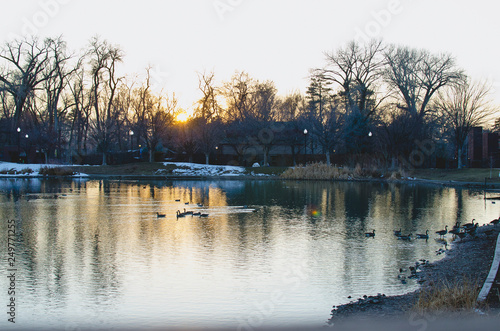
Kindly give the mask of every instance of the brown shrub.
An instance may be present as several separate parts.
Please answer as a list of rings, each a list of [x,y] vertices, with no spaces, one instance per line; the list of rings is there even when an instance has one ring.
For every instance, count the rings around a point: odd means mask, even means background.
[[[71,168],[65,167],[50,167],[47,166],[40,168],[39,173],[40,175],[47,176],[71,176],[75,174],[75,170],[74,172]]]

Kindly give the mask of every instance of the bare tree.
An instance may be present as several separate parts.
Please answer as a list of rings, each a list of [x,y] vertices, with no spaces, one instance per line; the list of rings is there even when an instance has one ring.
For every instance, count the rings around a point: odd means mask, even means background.
[[[76,155],[78,158],[87,153],[87,145],[89,134],[91,113],[90,94],[85,90],[84,79],[85,71],[81,69],[74,75],[69,87],[70,93],[66,101],[71,104],[71,105],[68,117],[70,129],[69,148],[73,151],[74,146],[76,143]]]
[[[296,91],[282,97],[278,97],[276,108],[277,108],[276,116],[276,120],[282,122],[293,121],[303,115],[306,109],[305,100],[304,96],[300,92]]]
[[[224,136],[224,132],[222,122],[219,120],[213,120],[209,122],[201,117],[191,119],[191,124],[190,129],[194,130],[197,147],[198,150],[202,152],[205,156],[205,162],[207,165],[210,164],[210,156],[215,150],[216,146],[218,146],[222,140]]]
[[[465,77],[462,70],[456,67],[454,58],[450,55],[446,54],[434,55],[424,50],[411,49],[407,47],[400,47],[392,46],[384,53],[386,66],[385,65],[384,76],[385,80],[392,90],[397,91],[402,100],[398,107],[407,111],[412,115],[422,120],[428,111],[427,106],[436,92],[444,86],[456,84],[462,82]]]
[[[368,134],[375,115],[384,97],[377,97],[377,89],[384,62],[382,54],[384,48],[381,41],[373,40],[363,46],[354,41],[347,44],[347,46],[339,49],[335,52],[327,54],[327,65],[323,72],[325,79],[331,83],[338,85],[339,89],[338,95],[344,102],[335,107],[337,114],[336,126],[338,126],[338,114],[344,107],[342,134],[346,150],[351,152],[358,153],[366,150]]]
[[[44,74],[50,63],[49,51],[53,41],[49,39],[40,42],[35,38],[29,40],[15,41],[6,44],[0,53],[0,60],[4,60],[4,64],[0,72],[0,91],[6,91],[13,97],[15,109],[12,115],[11,130],[20,125],[21,116],[27,100],[33,93],[38,85],[50,78],[52,73]]]
[[[88,53],[91,59],[91,68],[92,84],[90,93],[92,107],[94,111],[94,137],[99,149],[103,154],[103,165],[107,164],[107,155],[111,148],[114,122],[113,103],[117,89],[122,78],[117,76],[116,71],[117,64],[122,61],[123,56],[122,52],[118,47],[111,45],[106,41],[102,41],[97,37],[93,37],[90,43],[90,48]]]
[[[462,164],[463,151],[466,140],[473,127],[481,126],[491,119],[498,110],[498,108],[492,105],[490,97],[491,88],[486,82],[474,82],[467,80],[461,84],[457,84],[439,92],[438,97],[434,104],[439,116],[443,119],[445,125],[455,146],[458,160],[458,168],[462,168]]]
[[[149,162],[154,162],[154,153],[158,146],[168,140],[169,136],[168,131],[172,125],[174,116],[173,115],[177,108],[177,100],[174,93],[170,98],[168,95],[162,96],[157,96],[151,91],[150,78],[151,80],[150,72],[151,68],[146,68],[147,73],[145,83],[139,88],[135,89],[132,95],[132,102],[134,113],[134,118],[135,122],[134,126],[137,136],[145,142],[149,153]]]
[[[229,121],[243,121],[249,118],[253,112],[254,106],[252,102],[253,100],[252,96],[254,92],[255,81],[245,72],[236,72],[233,76],[230,81],[223,84],[222,92],[225,97],[227,105],[227,109],[225,109],[224,120]]]
[[[397,98],[392,107],[400,111],[395,111],[394,123],[390,125],[391,129],[386,132],[393,132],[397,135],[390,139],[396,142],[399,157],[404,156],[409,156],[417,141],[433,137],[435,133],[431,116],[432,107],[427,107],[438,91],[447,86],[453,86],[462,82],[465,77],[462,70],[457,68],[453,57],[448,54],[441,54],[435,55],[425,50],[418,50],[400,46],[391,46],[384,52],[385,64],[383,78],[392,94]],[[393,166],[395,163],[395,159],[398,155],[393,155]]]
[[[213,119],[220,118],[220,107],[217,101],[218,91],[217,87],[215,85],[215,75],[213,72],[205,73],[198,73],[198,87],[202,94],[202,98],[198,102],[198,106],[196,110],[196,116],[205,119],[208,123]]]
[[[383,59],[381,55],[383,48],[381,41],[372,40],[371,42],[363,46],[354,41],[350,42],[345,48],[341,48],[334,52],[326,54],[328,63],[324,70],[324,77],[328,80],[341,86],[341,96],[343,97],[347,114],[354,112],[358,112],[367,117],[371,116],[376,109],[373,100],[376,82],[380,76],[383,65]]]
[[[283,97],[278,97],[276,108],[277,109],[276,116],[276,120],[283,129],[279,134],[278,138],[281,144],[289,146],[292,154],[292,162],[295,167],[296,163],[296,155],[300,148],[304,143],[303,132],[304,128],[304,124],[300,123],[299,119],[306,115],[307,106],[305,97],[296,91]]]
[[[78,60],[76,64],[69,62],[73,59],[73,54],[68,54],[66,47],[66,43],[60,37],[56,39],[50,39],[49,53],[51,61],[46,71],[47,79],[43,82],[44,90],[44,103],[46,106],[47,117],[46,115],[47,126],[43,136],[52,140],[51,145],[56,148],[49,148],[45,147],[44,150],[54,151],[55,156],[61,157],[61,135],[60,118],[64,116],[72,104],[65,102],[62,108],[60,107],[60,101],[72,75],[80,68],[82,59]]]

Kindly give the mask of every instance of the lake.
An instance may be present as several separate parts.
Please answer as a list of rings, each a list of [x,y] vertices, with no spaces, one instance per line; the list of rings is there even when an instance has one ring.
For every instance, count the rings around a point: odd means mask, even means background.
[[[15,269],[16,326],[28,328],[56,328],[70,330],[79,328],[142,328],[209,327],[248,330],[261,326],[325,325],[333,305],[341,304],[365,295],[396,295],[415,290],[418,285],[413,279],[404,284],[398,278],[399,268],[407,268],[421,258],[433,261],[444,257],[435,253],[453,240],[448,234],[442,242],[434,231],[474,218],[484,224],[499,216],[498,206],[490,200],[485,200],[482,191],[411,184],[396,184],[365,182],[318,182],[225,180],[183,181],[135,181],[0,179],[0,211],[3,228],[0,238],[2,261],[0,287],[4,307],[9,303],[7,269]],[[8,226],[10,220],[15,220],[15,264],[7,266]],[[430,232],[430,240],[401,241],[392,232],[400,227],[404,234]],[[176,218],[176,211],[184,209],[204,213],[209,217],[190,216]],[[4,313],[0,328],[12,326]],[[366,238],[364,233],[376,230],[375,238]]]

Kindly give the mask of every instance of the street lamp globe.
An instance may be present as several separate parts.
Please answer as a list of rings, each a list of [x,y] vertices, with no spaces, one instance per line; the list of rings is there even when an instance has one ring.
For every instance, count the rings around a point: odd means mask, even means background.
[[[308,130],[306,129],[304,129],[304,135],[307,135],[308,134]]]
[[[21,132],[21,128],[19,126],[17,129],[18,134],[19,133]]]

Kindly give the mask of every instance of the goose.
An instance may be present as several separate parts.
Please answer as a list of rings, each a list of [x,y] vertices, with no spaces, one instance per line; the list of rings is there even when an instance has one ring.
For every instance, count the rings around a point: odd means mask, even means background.
[[[180,199],[175,199],[175,202],[180,202]]]
[[[176,213],[177,218],[181,217],[185,217],[185,214],[180,212],[178,209]]]
[[[453,225],[453,230],[459,229],[460,227],[461,222],[459,221],[458,220],[454,226]],[[449,232],[451,232],[450,230]]]
[[[207,217],[210,215],[206,214],[200,214],[199,217]]]
[[[374,232],[369,232],[365,233],[365,236],[368,237],[374,237],[375,235],[375,230],[372,231]]]
[[[189,202],[186,202],[183,204],[188,205],[189,205]]]
[[[197,203],[198,208],[199,207],[203,207],[203,204],[199,203]]]
[[[193,211],[186,211],[185,207],[184,210],[184,214],[187,215],[193,215]]]
[[[402,229],[401,228],[398,230],[394,230],[394,235],[397,236],[401,236],[401,233]]]
[[[490,222],[490,224],[491,224],[495,226],[498,224],[499,224],[500,220],[500,218],[496,219],[495,219]]]
[[[475,236],[477,228],[478,228],[478,223],[477,223],[472,227],[464,229],[464,232],[472,236]]]
[[[161,214],[157,212],[157,217],[159,218],[163,218],[167,216],[165,214]]]
[[[397,237],[399,238],[397,239],[404,240],[411,240],[411,235],[412,235],[411,233],[406,236],[402,235]]]
[[[460,232],[455,235],[457,236],[462,240],[466,235],[466,233],[464,232]]]
[[[442,237],[448,233],[448,226],[446,225],[444,230],[435,231],[437,232],[435,233],[440,235],[440,237]]]
[[[459,233],[461,232],[460,228],[456,228],[454,227],[453,229],[448,232],[452,234],[455,236]]]
[[[193,212],[193,214],[191,215],[196,216],[200,216],[201,214],[201,212]]]
[[[429,234],[428,236],[429,230],[428,231],[427,229],[425,234],[416,234],[416,237],[420,239],[429,239]]]
[[[475,219],[472,219],[471,223],[467,223],[463,225],[463,228],[468,229],[468,228],[472,228],[474,225],[474,223]]]

